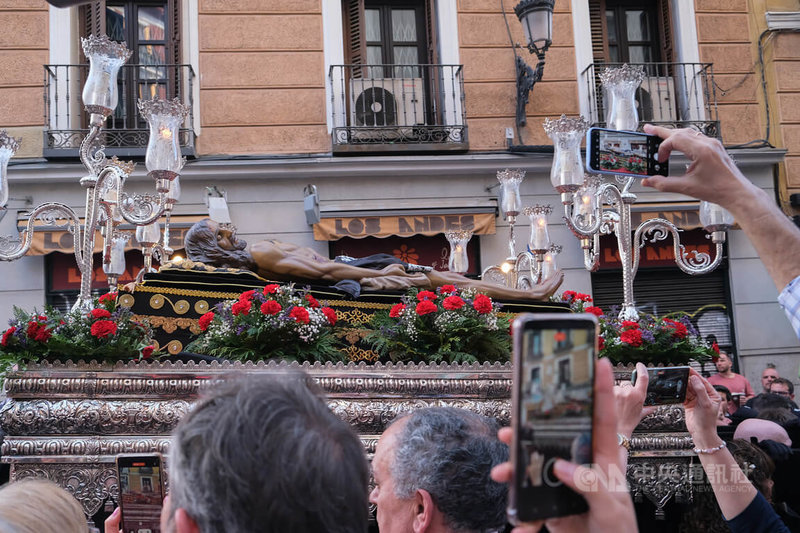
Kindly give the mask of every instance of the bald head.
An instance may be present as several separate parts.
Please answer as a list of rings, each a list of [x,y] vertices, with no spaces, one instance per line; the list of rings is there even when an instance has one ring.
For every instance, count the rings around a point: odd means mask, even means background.
[[[734,439],[743,439],[749,441],[751,437],[755,437],[760,442],[763,440],[772,440],[786,445],[792,447],[792,442],[784,428],[774,422],[755,418],[751,418],[741,422],[736,429],[734,435]]]

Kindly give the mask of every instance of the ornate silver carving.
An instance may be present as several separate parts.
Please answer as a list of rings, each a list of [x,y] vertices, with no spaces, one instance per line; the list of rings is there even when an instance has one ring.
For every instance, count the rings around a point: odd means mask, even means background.
[[[664,506],[674,497],[679,503],[692,501],[691,459],[672,459],[649,458],[645,460],[631,459],[627,469],[627,475],[630,485],[631,493],[635,501],[641,502],[645,497],[656,506],[656,519],[665,519]]]
[[[86,464],[14,464],[11,471],[11,481],[17,481],[28,478],[38,478],[49,479],[72,493],[81,504],[87,516],[91,516],[97,513],[105,500],[110,498],[116,499],[118,492],[118,484],[114,465]]]
[[[29,437],[8,436],[4,439],[1,450],[1,455],[10,457],[12,462],[30,461],[37,457],[41,460],[55,456],[85,456],[89,462],[113,462],[115,456],[122,453],[149,453],[158,452],[163,454],[167,453],[170,441],[168,437],[137,436],[130,437],[82,436],[71,437],[67,436]]]

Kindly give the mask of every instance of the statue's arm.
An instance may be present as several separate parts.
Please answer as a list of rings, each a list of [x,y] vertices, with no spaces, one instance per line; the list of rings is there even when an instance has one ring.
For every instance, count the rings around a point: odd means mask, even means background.
[[[269,266],[269,270],[277,274],[291,278],[320,279],[332,281],[339,281],[347,279],[358,280],[365,278],[377,277],[386,275],[405,276],[405,268],[400,264],[390,265],[380,270],[375,270],[352,266],[344,263],[339,263],[332,261],[316,261],[312,259],[300,256],[284,256]]]

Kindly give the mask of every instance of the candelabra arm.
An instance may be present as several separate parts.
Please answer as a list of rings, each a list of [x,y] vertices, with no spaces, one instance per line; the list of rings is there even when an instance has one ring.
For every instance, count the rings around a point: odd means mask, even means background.
[[[571,206],[565,204],[565,211],[566,215],[565,220],[568,227],[578,238],[588,238],[599,232],[604,222],[603,203],[603,197],[607,195],[611,197],[611,203],[617,204],[621,210],[623,203],[623,197],[621,192],[614,184],[608,183],[604,183],[599,187],[595,194],[597,200],[593,212],[594,222],[588,226],[581,226],[572,212]]]
[[[42,220],[45,226],[66,227],[73,236],[76,261],[81,272],[84,272],[81,249],[79,245],[80,241],[80,221],[73,209],[64,204],[58,203],[47,203],[37,206],[28,216],[28,220],[20,242],[10,236],[0,236],[0,261],[14,261],[26,255],[31,246],[34,227],[34,222],[37,218]],[[69,222],[59,224],[55,221],[67,218]]]
[[[129,223],[140,226],[148,225],[156,221],[162,215],[167,204],[167,193],[158,193],[158,197],[154,198],[149,195],[141,195],[137,194],[131,195],[124,193],[120,189],[120,201],[119,205],[122,216]],[[138,217],[136,215],[144,212],[145,214]]]
[[[709,254],[695,250],[691,252],[687,252],[684,245],[680,243],[680,236],[678,228],[668,220],[657,218],[643,222],[635,231],[633,252],[632,271],[634,277],[638,269],[640,255],[638,250],[648,242],[654,242],[665,239],[668,235],[672,235],[675,260],[678,267],[684,272],[691,275],[701,275],[712,271],[720,264],[723,254],[723,242],[715,241],[715,256],[713,260]]]
[[[585,269],[591,272],[595,272],[599,268],[600,258],[599,249],[600,251],[600,232],[593,234],[591,243],[584,247],[584,263]]]
[[[104,146],[99,146],[96,150],[92,151],[94,149],[102,129],[103,120],[102,115],[94,114],[90,114],[90,121],[91,126],[88,133],[81,143],[79,153],[81,162],[91,174],[96,175],[100,169],[107,165],[104,150]]]

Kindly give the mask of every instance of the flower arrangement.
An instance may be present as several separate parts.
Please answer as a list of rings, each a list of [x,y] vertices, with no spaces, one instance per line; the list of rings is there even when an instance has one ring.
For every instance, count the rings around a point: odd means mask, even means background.
[[[444,285],[435,291],[411,289],[402,298],[401,303],[396,304],[387,312],[376,314],[372,323],[376,330],[365,338],[382,357],[389,357],[392,361],[437,362],[445,361],[450,363],[478,361],[475,354],[479,354],[482,361],[508,361],[511,348],[510,319],[497,313],[499,306],[487,296],[471,289],[458,290],[454,285]]]
[[[15,306],[14,316],[9,322],[9,327],[0,338],[0,373],[4,373],[9,367],[24,361],[92,359],[109,362],[150,359],[154,353],[151,330],[148,324],[135,320],[130,309],[116,306],[117,293],[108,293],[93,300],[91,310],[81,309],[64,313],[48,307],[44,312],[27,313]]]
[[[200,317],[199,324],[202,334],[186,347],[187,351],[242,361],[278,358],[301,361],[345,361],[346,355],[337,349],[332,331],[337,319],[336,312],[329,307],[323,307],[309,292],[296,290],[293,284],[282,285],[270,284],[260,291],[250,290],[242,293],[238,299],[219,303],[216,308]]]
[[[613,362],[622,364],[641,362],[647,364],[670,363],[676,365],[684,365],[693,360],[703,363],[718,356],[719,350],[716,344],[709,345],[702,339],[694,326],[685,314],[676,314],[660,317],[649,315],[641,315],[639,321],[626,321],[607,315],[598,307],[592,305],[592,298],[588,295],[571,291],[564,291],[558,300],[569,303],[573,311],[591,313],[597,315],[600,326],[600,335],[599,339],[600,357],[607,357]]]

